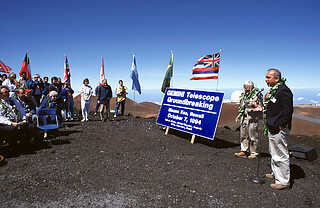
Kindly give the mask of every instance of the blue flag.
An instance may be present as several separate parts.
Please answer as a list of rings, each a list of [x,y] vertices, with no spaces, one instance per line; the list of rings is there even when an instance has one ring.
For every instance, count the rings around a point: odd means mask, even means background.
[[[133,54],[133,59],[131,73],[130,78],[131,76],[132,82],[132,90],[136,90],[140,93],[138,94],[141,94],[141,90],[139,81],[138,77],[139,78],[136,65],[135,54]]]

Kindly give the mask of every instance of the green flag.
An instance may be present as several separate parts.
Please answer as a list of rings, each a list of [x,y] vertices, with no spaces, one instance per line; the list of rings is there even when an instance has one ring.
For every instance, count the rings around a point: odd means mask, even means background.
[[[167,87],[170,87],[171,82],[170,82],[173,75],[173,54],[171,50],[171,58],[167,68],[166,73],[164,77],[161,89],[162,92],[165,93]]]

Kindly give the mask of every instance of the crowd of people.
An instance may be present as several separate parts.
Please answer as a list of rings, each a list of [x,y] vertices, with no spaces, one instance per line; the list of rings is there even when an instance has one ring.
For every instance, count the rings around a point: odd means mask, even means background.
[[[41,78],[39,74],[34,74],[31,79],[27,79],[26,73],[23,71],[18,79],[15,73],[11,73],[7,76],[6,74],[1,75],[0,86],[1,86],[0,99],[0,146],[7,144],[13,146],[17,144],[32,141],[41,141],[42,134],[37,127],[39,121],[37,114],[38,109],[54,108],[58,119],[58,125],[62,126],[63,121],[72,121],[74,118],[74,101],[73,97],[74,91],[71,87],[70,82],[61,83],[61,78],[55,77],[51,77],[51,84],[48,77]],[[110,121],[110,100],[112,97],[112,89],[105,78],[100,85],[96,87],[97,105],[95,115],[97,114],[99,107],[101,121]],[[93,92],[92,88],[89,84],[89,80],[87,77],[80,88],[82,115],[82,122],[90,121],[88,117]],[[123,81],[119,80],[119,86],[116,91],[117,99],[117,105],[114,117],[118,115],[119,106],[121,106],[121,114],[124,115],[125,103],[127,91],[127,87],[123,86]],[[48,117],[39,119],[41,121],[47,123],[51,121]]]
[[[63,121],[69,120],[73,120],[73,100],[72,95],[74,92],[68,82],[62,84],[60,78],[56,77],[51,77],[51,84],[48,77],[41,78],[39,74],[34,74],[31,79],[27,79],[26,72],[22,72],[19,79],[17,79],[16,74],[12,72],[9,75],[3,74],[0,81],[1,86],[0,97],[0,145],[5,145],[14,146],[19,143],[23,143],[32,141],[37,142],[43,140],[42,132],[37,128],[39,120],[37,120],[37,109],[48,108],[54,108],[58,118],[58,123],[61,127]],[[41,121],[47,122],[47,118],[41,118]]]

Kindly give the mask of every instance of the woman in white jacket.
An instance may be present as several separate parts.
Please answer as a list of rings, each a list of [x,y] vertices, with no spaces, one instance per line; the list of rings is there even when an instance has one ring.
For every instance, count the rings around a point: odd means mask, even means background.
[[[79,90],[81,95],[81,104],[83,119],[80,121],[83,122],[88,121],[88,118],[91,101],[91,97],[93,93],[92,87],[89,84],[89,80],[87,77],[85,80],[84,78],[83,84],[80,88]]]

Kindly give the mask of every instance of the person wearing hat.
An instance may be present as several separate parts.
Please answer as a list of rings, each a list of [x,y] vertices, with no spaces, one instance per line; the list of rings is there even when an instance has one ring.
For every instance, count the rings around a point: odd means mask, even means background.
[[[37,103],[37,107],[41,106],[40,105],[40,101],[42,96],[42,92],[43,84],[40,80],[40,75],[38,74],[34,74],[32,79],[28,80],[27,85],[28,89],[31,89],[32,91],[32,95],[35,99]]]
[[[262,109],[261,105],[263,98],[262,94],[259,91],[259,89],[254,87],[254,83],[250,80],[247,80],[243,85],[245,91],[241,94],[239,102],[239,113],[235,121],[240,123],[240,137],[241,151],[235,154],[235,156],[242,157],[247,157],[250,159],[255,159],[258,154],[258,130],[259,120],[262,119]]]

